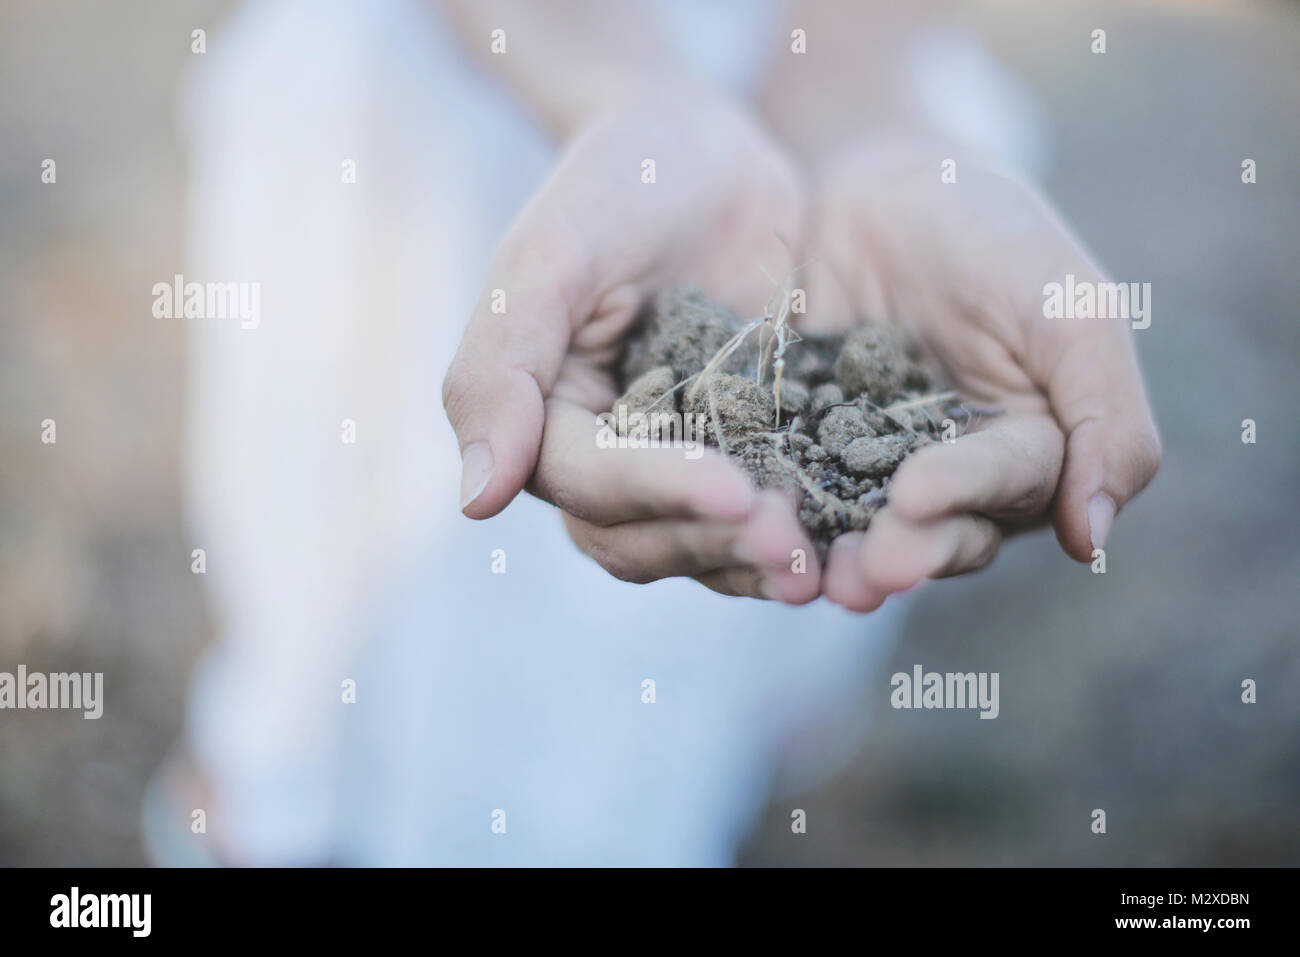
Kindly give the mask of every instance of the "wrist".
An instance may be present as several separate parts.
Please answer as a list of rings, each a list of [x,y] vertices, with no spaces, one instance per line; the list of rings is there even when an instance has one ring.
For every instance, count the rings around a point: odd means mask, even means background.
[[[585,82],[568,90],[558,91],[547,111],[550,125],[561,139],[567,141],[586,129],[618,116],[633,114],[642,117],[660,118],[665,124],[676,127],[701,125],[701,133],[708,133],[706,123],[731,123],[731,118],[756,117],[746,105],[713,86],[689,76],[659,72],[629,71],[614,68],[594,75],[599,81]]]

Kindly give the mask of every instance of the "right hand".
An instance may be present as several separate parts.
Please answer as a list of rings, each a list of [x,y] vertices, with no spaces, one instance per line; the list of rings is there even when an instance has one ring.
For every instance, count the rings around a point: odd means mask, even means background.
[[[608,114],[577,135],[556,168],[508,231],[491,262],[485,287],[443,384],[444,405],[459,441],[463,462],[462,511],[477,520],[497,514],[524,488],[563,509],[568,531],[580,547],[618,578],[639,583],[686,574],[719,592],[803,603],[819,594],[820,568],[790,498],[756,491],[743,471],[714,451],[692,461],[675,449],[601,449],[596,445],[597,413],[609,410],[618,393],[611,371],[641,306],[657,290],[681,282],[697,282],[711,297],[756,316],[774,291],[761,268],[782,276],[791,266],[786,245],[799,242],[806,214],[801,185],[793,167],[744,111],[708,92],[690,90],[656,95],[669,108],[641,102]],[[802,548],[809,566],[801,573],[791,572],[791,554]],[[505,314],[492,313],[493,290],[505,291]],[[644,160],[654,160],[657,182],[642,182]]]
[[[944,152],[925,142],[884,141],[849,151],[827,164],[817,189],[816,245],[848,300],[836,307],[834,285],[809,295],[824,316],[896,316],[906,321],[964,397],[1004,411],[952,443],[934,443],[907,458],[891,480],[887,506],[874,517],[868,531],[838,537],[828,556],[823,588],[829,599],[854,610],[869,611],[921,581],[979,570],[993,559],[1005,535],[1052,521],[1063,549],[1077,561],[1092,561],[1094,548],[1102,548],[1117,511],[1146,486],[1160,466],[1161,448],[1126,319],[1046,319],[1042,302],[1045,285],[1073,274],[1088,282],[1107,282],[1108,278],[1042,196],[1026,183],[964,160],[959,182],[944,184],[937,173]]]

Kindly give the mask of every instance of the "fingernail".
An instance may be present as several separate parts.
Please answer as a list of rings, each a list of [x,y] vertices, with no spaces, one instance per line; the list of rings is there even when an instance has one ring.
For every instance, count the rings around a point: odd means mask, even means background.
[[[493,459],[490,447],[486,442],[474,442],[463,451],[462,462],[461,509],[463,510],[481,494],[491,478],[493,467]]]
[[[759,566],[764,564],[755,547],[746,542],[736,542],[732,548],[732,553],[734,560],[743,565],[752,565]]]
[[[765,577],[759,580],[758,589],[759,593],[766,599],[776,601],[780,601],[781,599],[775,583]]]
[[[1087,510],[1090,536],[1090,540],[1093,548],[1098,549],[1103,548],[1116,513],[1116,506],[1110,496],[1104,493],[1097,493],[1087,502]]]

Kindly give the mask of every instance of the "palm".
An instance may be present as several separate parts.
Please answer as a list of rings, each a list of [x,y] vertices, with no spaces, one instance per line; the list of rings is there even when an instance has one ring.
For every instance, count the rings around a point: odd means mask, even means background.
[[[910,325],[962,393],[983,402],[1004,402],[1027,411],[1046,411],[1047,405],[1035,367],[1043,357],[1043,321],[1038,317],[1042,284],[1075,249],[1043,203],[1023,186],[991,174],[968,174],[969,183],[945,184],[934,169],[876,160],[869,166],[851,165],[828,178],[820,192],[818,240],[814,252],[825,260],[844,287],[853,312],[887,316]]]
[[[549,226],[548,244],[568,263],[580,263],[589,281],[582,304],[572,310],[578,320],[550,395],[598,412],[610,407],[617,389],[610,372],[643,302],[659,289],[682,283],[699,284],[710,296],[745,312],[760,308],[771,292],[762,270],[787,268],[789,255],[782,241],[797,241],[805,206],[787,162],[750,128],[731,121],[661,130],[634,117],[622,117],[591,132],[566,157],[529,213]],[[655,160],[654,182],[645,182],[645,160]],[[525,219],[521,224],[530,237],[544,228]],[[562,209],[545,201],[548,193],[566,201]]]

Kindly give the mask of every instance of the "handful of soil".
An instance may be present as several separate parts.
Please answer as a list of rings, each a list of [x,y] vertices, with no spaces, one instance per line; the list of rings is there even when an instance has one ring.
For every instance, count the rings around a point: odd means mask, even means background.
[[[799,337],[786,325],[789,296],[760,319],[748,320],[688,289],[660,293],[630,340],[619,370],[625,393],[614,406],[613,418],[621,435],[642,431],[640,439],[666,439],[669,421],[689,438],[719,449],[747,470],[759,487],[794,491],[798,495],[800,520],[823,556],[832,539],[850,530],[864,530],[887,499],[889,480],[906,456],[929,443],[960,433],[971,417],[952,392],[943,391],[916,343],[897,325],[867,321],[846,335]]]

